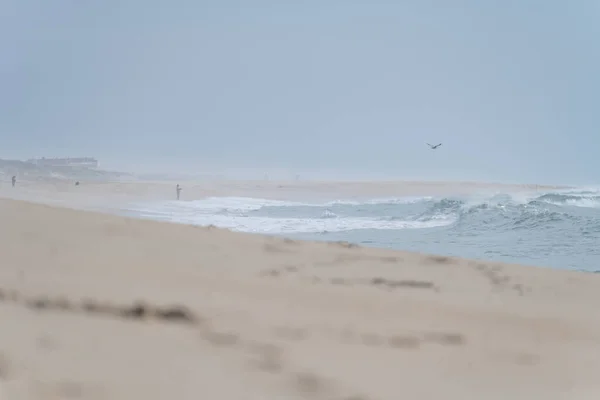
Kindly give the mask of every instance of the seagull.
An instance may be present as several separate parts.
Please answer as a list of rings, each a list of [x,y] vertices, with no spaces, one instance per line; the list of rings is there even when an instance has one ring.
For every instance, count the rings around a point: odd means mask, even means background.
[[[430,145],[430,148],[434,150],[438,148],[438,147],[442,145],[442,143],[440,143],[436,145],[432,145],[428,143],[426,143],[429,147]]]

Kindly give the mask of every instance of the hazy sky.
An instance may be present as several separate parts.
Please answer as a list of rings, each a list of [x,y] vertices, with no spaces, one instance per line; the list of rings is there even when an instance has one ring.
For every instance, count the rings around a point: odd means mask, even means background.
[[[344,171],[348,174],[407,178],[495,180],[570,183],[600,183],[600,2],[593,0],[512,0],[316,1],[89,0],[2,0],[0,4],[0,158],[28,158],[34,156],[96,156],[105,165],[143,169],[195,167],[199,170],[214,165],[263,169]],[[437,151],[429,151],[424,142],[444,142]]]

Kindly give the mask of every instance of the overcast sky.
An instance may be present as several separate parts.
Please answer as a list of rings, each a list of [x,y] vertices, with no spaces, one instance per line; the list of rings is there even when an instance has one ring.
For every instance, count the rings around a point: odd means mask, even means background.
[[[149,0],[4,0],[0,2],[0,158],[27,158],[35,156],[96,156],[104,166],[149,170],[162,168],[208,170],[211,166],[298,171],[336,171],[344,175],[436,179],[465,179],[567,183],[600,183],[600,2],[593,0],[443,0],[383,1]],[[424,142],[444,142],[435,152],[428,149]]]

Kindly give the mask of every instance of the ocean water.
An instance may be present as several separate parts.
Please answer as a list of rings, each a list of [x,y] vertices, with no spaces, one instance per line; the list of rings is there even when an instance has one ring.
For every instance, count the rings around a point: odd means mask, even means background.
[[[236,197],[215,197],[202,200],[135,203],[127,206],[121,211],[130,216],[197,225],[214,225],[238,231],[277,235],[301,239],[331,241],[346,241],[366,246],[389,248],[463,257],[596,272],[600,270],[600,190],[587,188],[533,193],[506,193],[449,197],[421,197],[381,198],[366,200],[340,200],[325,202],[298,202]]]

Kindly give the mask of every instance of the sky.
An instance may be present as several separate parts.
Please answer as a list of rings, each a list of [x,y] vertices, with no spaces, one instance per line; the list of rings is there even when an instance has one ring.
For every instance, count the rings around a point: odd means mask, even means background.
[[[336,174],[345,177],[589,184],[600,183],[600,2],[593,0],[424,0],[404,1],[308,0],[304,1],[164,0],[3,0],[0,4],[0,158],[95,156],[105,167],[142,171],[193,171],[234,170],[262,176],[267,171],[314,177]],[[444,143],[436,151],[429,150],[425,143]]]

